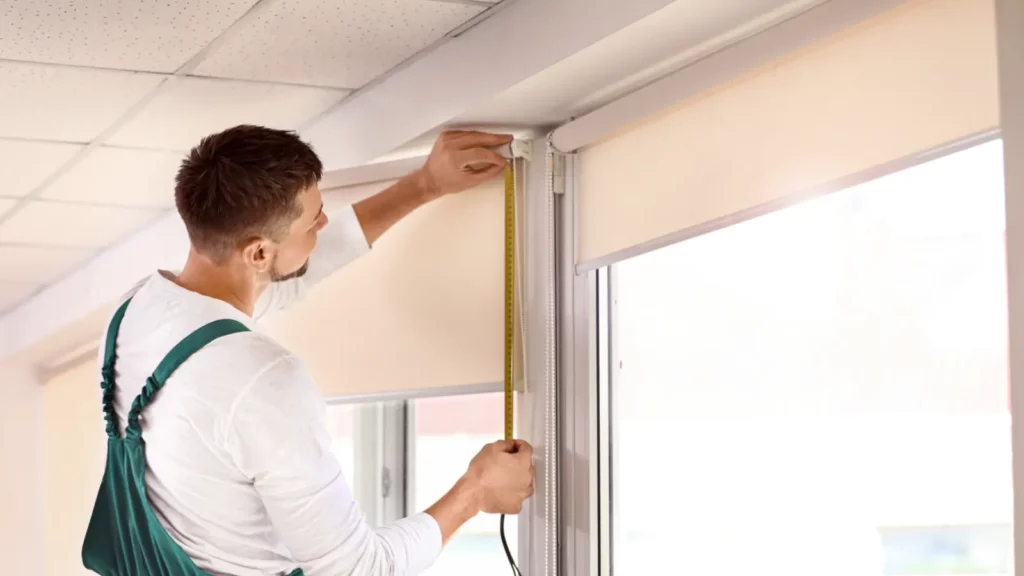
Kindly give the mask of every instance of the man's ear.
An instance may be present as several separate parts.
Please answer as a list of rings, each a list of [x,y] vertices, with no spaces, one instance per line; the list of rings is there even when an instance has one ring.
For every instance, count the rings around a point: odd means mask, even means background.
[[[244,263],[250,268],[261,274],[269,273],[273,260],[275,247],[272,242],[264,238],[253,238],[246,242],[242,248],[242,255]]]

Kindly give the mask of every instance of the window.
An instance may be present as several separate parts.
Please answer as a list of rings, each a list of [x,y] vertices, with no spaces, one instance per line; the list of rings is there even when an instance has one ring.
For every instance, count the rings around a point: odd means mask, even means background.
[[[422,399],[412,401],[415,424],[412,487],[414,510],[421,510],[431,505],[445,493],[465,471],[470,461],[485,444],[501,439],[503,435],[504,396],[502,392]],[[472,576],[501,573],[510,570],[499,535],[499,516],[481,514],[466,524],[450,542],[438,560],[424,576]],[[514,558],[517,548],[517,524],[515,516],[507,516],[505,523],[505,534]]]
[[[343,472],[350,483],[355,479],[355,435],[354,431],[355,425],[356,405],[350,404],[333,404],[328,406],[327,413],[327,426],[332,439],[332,445],[331,450],[337,459]]]
[[[708,576],[743,574],[799,576],[931,576],[1012,574],[1012,502],[1004,226],[1001,144],[993,141],[832,195],[806,202],[617,264],[601,272],[609,288],[611,385],[610,446],[612,466],[612,569],[619,574],[690,573]]]
[[[373,402],[330,404],[328,408],[328,427],[333,440],[332,448],[361,507],[371,523],[379,526],[426,509],[447,492],[466,470],[471,460],[485,444],[503,437],[504,394],[500,392],[483,392],[389,402]],[[427,575],[440,576],[470,576],[510,569],[499,536],[499,516],[481,514],[466,524],[449,543]],[[507,517],[505,531],[509,545],[515,556],[517,548],[517,517]]]

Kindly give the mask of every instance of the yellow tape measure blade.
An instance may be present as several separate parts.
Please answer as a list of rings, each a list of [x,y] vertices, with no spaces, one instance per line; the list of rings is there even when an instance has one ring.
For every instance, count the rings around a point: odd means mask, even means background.
[[[504,270],[505,277],[504,296],[504,411],[504,432],[506,440],[512,440],[514,436],[514,299],[515,283],[515,194],[514,159],[510,159],[505,171],[505,221],[504,225],[505,239]]]

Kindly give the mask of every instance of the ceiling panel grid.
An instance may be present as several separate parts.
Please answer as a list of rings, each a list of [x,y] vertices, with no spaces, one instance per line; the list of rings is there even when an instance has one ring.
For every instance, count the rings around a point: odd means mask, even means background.
[[[219,36],[253,6],[257,0],[133,0],[129,2],[76,2],[72,0],[5,0],[0,6],[0,58],[4,59],[90,67],[170,73],[174,72]]]
[[[241,123],[258,124],[284,129],[293,129],[338,101],[345,95],[345,91],[331,89],[218,79],[179,77],[168,82],[167,86],[156,95],[141,112],[129,119],[107,139],[107,143],[119,146],[167,150],[183,152],[196,145],[203,136]]]
[[[279,0],[268,7],[264,14],[248,21],[232,34],[196,68],[195,73],[199,75],[355,89],[362,86],[443,37],[447,33],[484,10],[481,6],[418,0]]]
[[[0,9],[0,315],[51,282],[66,275],[104,249],[123,241],[173,207],[173,177],[184,153],[206,135],[243,122],[296,130],[359,88],[404,62],[488,8],[491,2],[468,0],[193,0],[134,0],[130,2],[76,2],[72,0],[5,0]]]

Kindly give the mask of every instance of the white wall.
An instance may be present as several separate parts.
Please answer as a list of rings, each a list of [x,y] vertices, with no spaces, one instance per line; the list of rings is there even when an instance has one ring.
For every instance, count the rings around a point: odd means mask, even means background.
[[[88,573],[81,562],[81,547],[104,470],[106,437],[101,407],[102,396],[96,362],[88,360],[48,379],[43,387],[45,418],[42,435],[45,470],[44,496],[46,503],[45,526],[45,541],[47,553],[47,574],[51,576],[84,576]]]
[[[4,574],[42,574],[46,559],[44,537],[45,504],[43,490],[44,467],[43,462],[43,389],[33,370],[23,363],[0,363],[0,463],[2,470],[0,477],[0,497],[4,498],[0,511],[0,557]]]

